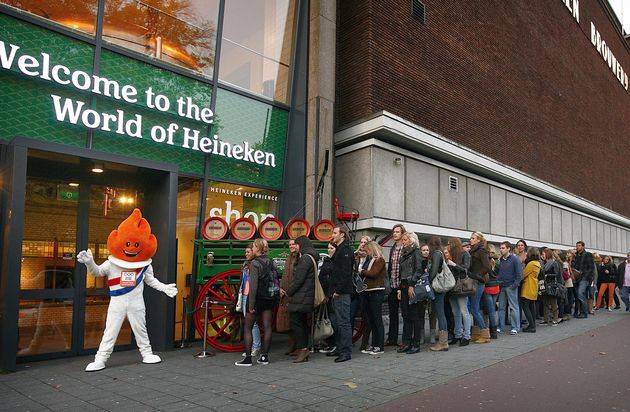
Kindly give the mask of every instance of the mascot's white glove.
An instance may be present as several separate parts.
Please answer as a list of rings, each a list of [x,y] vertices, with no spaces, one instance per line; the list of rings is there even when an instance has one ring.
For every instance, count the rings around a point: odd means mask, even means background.
[[[172,284],[162,284],[158,290],[165,293],[168,297],[172,298],[176,296],[178,292],[178,290],[175,283],[170,283]]]
[[[87,251],[81,251],[78,253],[76,258],[78,262],[85,264],[89,272],[91,272],[93,276],[99,275],[98,267],[95,263],[92,252],[89,248]]]

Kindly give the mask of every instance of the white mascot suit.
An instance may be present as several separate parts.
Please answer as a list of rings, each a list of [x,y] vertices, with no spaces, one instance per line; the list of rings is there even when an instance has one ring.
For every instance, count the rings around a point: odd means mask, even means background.
[[[85,370],[89,372],[102,370],[111,354],[123,322],[127,317],[135,336],[136,342],[143,359],[143,363],[151,364],[161,362],[161,358],[153,353],[146,329],[145,308],[143,296],[144,283],[172,298],[177,294],[176,284],[164,284],[155,278],[151,262],[157,248],[157,239],[151,232],[150,224],[143,218],[140,209],[134,209],[131,215],[120,224],[118,228],[110,233],[107,244],[110,255],[107,261],[97,266],[90,250],[80,252],[77,256],[77,260],[85,265],[92,276],[107,276],[110,293],[110,300],[104,334],[93,362],[87,365]]]

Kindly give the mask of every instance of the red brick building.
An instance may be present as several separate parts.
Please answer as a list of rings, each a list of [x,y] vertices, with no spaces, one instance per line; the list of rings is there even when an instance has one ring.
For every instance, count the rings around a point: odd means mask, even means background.
[[[419,232],[446,234],[445,229],[462,232],[479,228],[499,237],[522,238],[567,247],[582,238],[596,250],[622,254],[630,245],[630,193],[624,190],[629,174],[624,171],[630,149],[621,142],[630,132],[630,98],[628,87],[630,48],[618,21],[606,0],[514,1],[338,1],[335,138],[337,149],[336,195],[347,205],[366,209],[363,229],[385,229],[391,221],[401,220],[417,226]],[[355,181],[357,174],[372,178],[372,190],[359,191]],[[442,193],[443,186],[452,180],[454,176],[464,194]],[[419,189],[415,182],[436,177],[436,185],[423,183]],[[440,170],[427,178],[426,164]],[[424,194],[438,192],[437,199],[428,202]],[[404,190],[388,185],[393,179],[404,185]],[[372,163],[356,161],[371,156]]]

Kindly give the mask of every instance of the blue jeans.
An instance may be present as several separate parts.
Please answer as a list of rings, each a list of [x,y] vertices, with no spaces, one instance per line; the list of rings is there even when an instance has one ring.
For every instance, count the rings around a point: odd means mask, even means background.
[[[450,302],[454,317],[454,338],[462,338],[469,340],[471,331],[472,317],[468,310],[468,296],[450,296]]]
[[[253,339],[252,350],[260,351],[261,347],[261,337],[260,330],[257,324],[258,323],[254,323],[252,330]]]
[[[434,307],[436,311],[438,322],[438,326],[439,330],[444,331],[448,331],[448,324],[446,319],[445,308],[444,310],[445,293],[435,293]]]
[[[511,328],[517,331],[520,330],[520,308],[518,300],[518,287],[501,287],[501,289],[498,300],[499,300],[499,312],[498,327],[502,330],[504,330],[505,322],[506,304],[509,302],[511,313],[510,312]]]
[[[580,309],[581,313],[584,317],[588,317],[587,295],[586,297],[587,289],[590,287],[591,281],[585,279],[581,279],[579,283],[578,289],[578,293],[577,297],[580,305]]]
[[[352,350],[352,329],[350,321],[350,316],[351,296],[348,294],[342,294],[332,299],[335,315],[335,321],[333,325],[336,339],[336,346],[340,354],[351,356]]]
[[[498,322],[497,319],[496,306],[496,302],[498,298],[498,295],[491,295],[484,292],[482,297],[482,301],[485,308],[486,313],[488,317],[490,328],[496,330]]]
[[[626,307],[626,311],[630,309],[630,286],[622,286],[619,290],[619,294],[621,299],[624,303]]]
[[[469,297],[470,308],[471,314],[473,318],[475,323],[479,328],[484,329],[487,327],[484,320],[483,316],[481,314],[480,305],[482,297],[484,293],[485,288],[485,284],[479,282],[477,289],[476,294]]]

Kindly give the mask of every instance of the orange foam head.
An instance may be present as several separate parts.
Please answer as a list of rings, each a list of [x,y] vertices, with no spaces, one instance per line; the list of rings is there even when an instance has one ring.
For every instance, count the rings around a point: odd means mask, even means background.
[[[140,210],[136,208],[127,219],[120,224],[117,230],[113,230],[108,237],[107,245],[111,255],[119,259],[132,262],[136,262],[148,260],[156,253],[157,247],[157,239],[151,232],[151,228],[147,220],[143,218]]]

